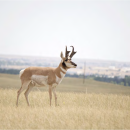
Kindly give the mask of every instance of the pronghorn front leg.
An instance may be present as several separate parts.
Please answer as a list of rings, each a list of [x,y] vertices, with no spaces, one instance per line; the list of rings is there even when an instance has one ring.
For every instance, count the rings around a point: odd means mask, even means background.
[[[52,86],[50,84],[49,88],[49,92],[50,102],[50,106],[51,106],[52,94]]]
[[[55,99],[55,106],[57,106],[57,97],[56,92],[56,88],[54,86],[53,91],[53,92]]]

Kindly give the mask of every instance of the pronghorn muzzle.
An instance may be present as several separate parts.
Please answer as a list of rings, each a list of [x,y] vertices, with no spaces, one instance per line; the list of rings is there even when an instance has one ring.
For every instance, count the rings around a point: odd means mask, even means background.
[[[77,63],[76,65],[75,63],[71,61],[71,64],[75,66],[76,67],[77,67]]]

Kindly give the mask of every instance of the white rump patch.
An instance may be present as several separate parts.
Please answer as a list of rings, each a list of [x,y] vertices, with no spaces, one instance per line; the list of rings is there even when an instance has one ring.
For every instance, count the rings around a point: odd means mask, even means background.
[[[47,85],[48,80],[48,76],[38,75],[32,75],[31,80],[32,80],[39,85],[44,86],[44,85],[47,86],[48,84]]]
[[[19,77],[21,77],[25,69],[22,69],[19,73]]]
[[[60,84],[65,75],[64,73],[60,72],[61,78],[59,78],[56,74],[56,83],[59,84]]]

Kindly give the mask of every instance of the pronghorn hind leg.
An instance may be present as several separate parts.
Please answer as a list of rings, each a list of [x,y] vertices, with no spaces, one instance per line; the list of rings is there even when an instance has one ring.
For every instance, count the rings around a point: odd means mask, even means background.
[[[52,94],[52,86],[49,86],[49,92],[50,102],[50,106],[51,106]]]
[[[23,83],[21,87],[18,91],[17,93],[17,97],[16,106],[18,106],[18,103],[19,97],[23,90],[25,90],[30,82],[31,81],[27,81]]]
[[[31,81],[30,84],[29,84],[27,89],[24,94],[26,99],[26,101],[29,107],[29,105],[28,96],[30,91],[31,91],[34,86],[34,85]]]

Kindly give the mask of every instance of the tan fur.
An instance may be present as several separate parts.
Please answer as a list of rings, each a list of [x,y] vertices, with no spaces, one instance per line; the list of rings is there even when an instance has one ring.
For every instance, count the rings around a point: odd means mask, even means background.
[[[26,89],[25,94],[24,92],[26,100],[29,107],[28,95],[31,90],[34,86],[39,86],[37,87],[44,86],[48,86],[49,88],[50,104],[51,107],[52,91],[55,97],[55,104],[57,107],[57,97],[55,89],[58,84],[60,84],[60,83],[64,77],[66,73],[66,71],[70,68],[75,68],[77,65],[75,63],[71,62],[71,60],[66,61],[67,57],[63,57],[63,53],[61,51],[61,56],[62,60],[57,68],[47,67],[29,67],[25,69],[20,71],[21,87],[18,92],[17,95],[17,100],[16,104],[18,107],[18,103],[19,97],[22,92],[22,91]],[[68,64],[68,62],[70,67],[68,67],[64,64]]]
[[[16,105],[18,106],[18,102],[19,96],[24,89],[27,89],[25,93],[25,97],[28,105],[29,105],[28,96],[29,93],[31,89],[35,86],[36,86],[36,83],[32,81],[31,80],[31,76],[33,75],[48,76],[48,81],[47,83],[49,87],[49,91],[50,99],[51,101],[52,95],[52,89],[54,89],[56,88],[53,88],[53,84],[54,86],[55,87],[59,84],[56,83],[56,77],[57,75],[60,79],[61,77],[60,71],[61,72],[64,74],[66,74],[63,70],[62,72],[61,66],[64,70],[65,69],[62,65],[62,64],[61,62],[57,68],[45,67],[29,67],[25,69],[21,75],[20,80],[21,78],[21,83],[22,85],[18,92],[17,101]],[[53,91],[55,98],[55,105],[57,105],[57,98],[55,90]],[[46,86],[44,85],[40,85],[39,83],[39,87],[42,86]],[[51,102],[50,100],[50,104],[51,106]],[[66,70],[67,72],[67,69]]]
[[[60,72],[62,71],[62,73],[66,74],[64,73],[66,72],[63,72],[60,67],[65,68],[61,66],[63,65],[62,64],[61,62],[57,68],[45,67],[32,67],[26,68],[20,78],[21,78],[22,83],[27,80],[31,80],[31,76],[34,75],[39,75],[48,76],[48,85],[51,85],[56,82],[56,78],[55,75],[57,75],[60,79],[61,77]]]

